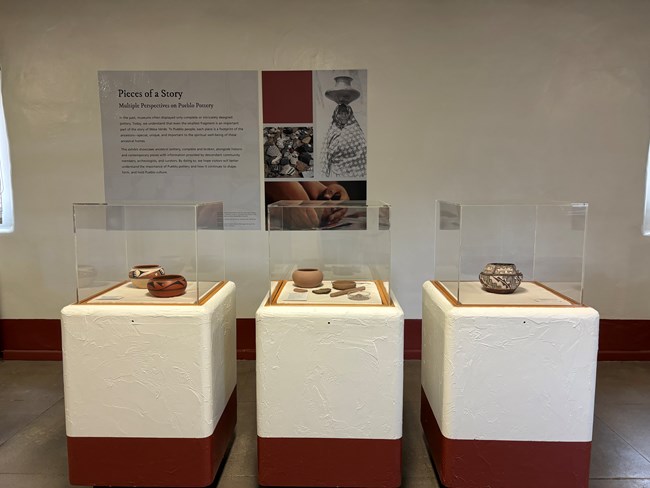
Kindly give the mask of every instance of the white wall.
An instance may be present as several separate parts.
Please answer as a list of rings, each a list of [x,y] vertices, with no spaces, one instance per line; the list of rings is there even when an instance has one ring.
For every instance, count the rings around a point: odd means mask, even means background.
[[[13,163],[16,232],[0,236],[0,316],[4,318],[57,318],[61,307],[74,300],[74,266],[71,203],[103,201],[103,175],[97,70],[184,70],[368,68],[369,197],[393,204],[393,287],[409,318],[420,317],[420,284],[433,276],[433,208],[435,199],[502,201],[586,201],[590,203],[585,300],[608,318],[650,318],[650,239],[641,236],[645,169],[650,122],[650,2],[643,0],[490,1],[388,0],[303,1],[128,0],[0,0],[0,61]],[[265,291],[267,240],[262,231],[230,234],[229,277],[238,284],[238,317],[252,317]]]

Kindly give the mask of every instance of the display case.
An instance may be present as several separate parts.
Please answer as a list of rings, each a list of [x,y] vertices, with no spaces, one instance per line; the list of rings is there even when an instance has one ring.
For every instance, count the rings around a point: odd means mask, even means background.
[[[148,304],[191,305],[200,304],[208,298],[223,284],[225,276],[223,221],[223,206],[221,202],[161,204],[73,204],[73,210],[77,279],[77,304]]]
[[[436,201],[435,284],[461,305],[495,305],[574,306],[582,303],[586,227],[588,204],[581,203],[481,205]]]
[[[390,305],[390,207],[386,203],[367,201],[279,201],[268,206],[270,285],[269,305]]]

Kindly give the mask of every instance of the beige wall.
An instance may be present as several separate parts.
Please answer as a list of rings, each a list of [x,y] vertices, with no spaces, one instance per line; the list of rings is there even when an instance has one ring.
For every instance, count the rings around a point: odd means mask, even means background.
[[[97,70],[368,69],[369,197],[393,204],[393,287],[409,318],[420,317],[421,283],[433,276],[433,207],[435,198],[478,201],[586,201],[590,203],[585,300],[607,318],[650,318],[650,238],[641,236],[645,170],[650,122],[650,2],[643,0],[490,1],[442,0],[253,1],[0,0],[0,61],[13,162],[16,232],[0,236],[0,318],[57,318],[60,308],[74,299],[74,256],[71,203],[103,201],[103,174]],[[252,317],[265,291],[267,240],[262,231],[229,233],[229,277],[238,284],[238,317]]]

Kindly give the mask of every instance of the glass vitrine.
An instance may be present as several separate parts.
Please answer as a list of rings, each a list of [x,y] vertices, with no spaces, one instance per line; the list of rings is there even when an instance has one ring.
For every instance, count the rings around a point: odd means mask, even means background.
[[[279,201],[268,206],[269,252],[269,285],[271,305],[387,305],[391,304],[390,293],[390,206],[384,202],[362,201]]]
[[[582,303],[586,228],[588,204],[583,203],[523,204],[492,205],[455,203],[436,201],[435,280],[460,304],[531,305],[572,306]]]
[[[200,304],[225,280],[223,221],[223,206],[221,202],[181,204],[73,204],[73,212],[76,258],[77,290],[77,303],[92,304]]]

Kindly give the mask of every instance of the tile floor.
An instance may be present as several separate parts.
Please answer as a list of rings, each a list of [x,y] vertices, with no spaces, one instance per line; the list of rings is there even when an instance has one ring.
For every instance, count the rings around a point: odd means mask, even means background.
[[[0,361],[0,488],[62,488],[70,486],[67,480],[63,394],[61,362]],[[590,488],[650,488],[650,362],[599,362]],[[238,422],[235,440],[214,486],[220,488],[256,488],[255,366],[254,361],[239,361],[238,366]],[[407,361],[405,366],[404,401],[403,488],[439,487],[426,450],[419,422],[420,361]]]

